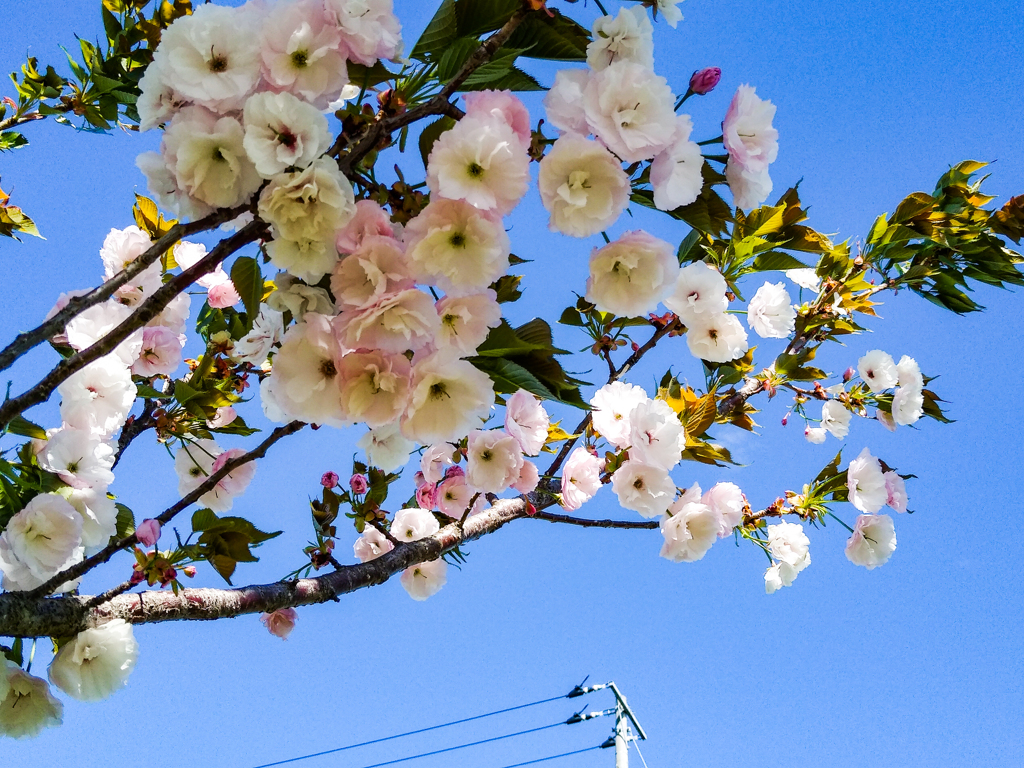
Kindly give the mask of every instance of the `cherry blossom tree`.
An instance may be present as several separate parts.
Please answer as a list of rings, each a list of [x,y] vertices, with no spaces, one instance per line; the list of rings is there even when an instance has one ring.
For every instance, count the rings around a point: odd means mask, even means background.
[[[390,0],[252,0],[240,6],[130,0],[102,0],[103,45],[82,42],[66,76],[29,58],[0,110],[0,149],[25,151],[32,122],[48,118],[97,130],[157,131],[161,147],[136,159],[153,197],[136,196],[132,226],[111,229],[99,252],[105,282],[55,299],[50,316],[0,349],[0,371],[49,344],[52,370],[0,404],[4,451],[0,459],[0,637],[0,734],[23,738],[60,722],[62,707],[52,688],[85,702],[104,698],[126,684],[139,654],[132,624],[256,615],[281,638],[293,630],[298,609],[397,577],[411,598],[424,601],[445,586],[448,564],[464,562],[466,544],[521,519],[573,526],[660,531],[660,556],[679,563],[699,561],[722,538],[746,542],[766,555],[765,592],[791,586],[811,561],[807,525],[838,531],[850,563],[870,569],[885,565],[898,547],[891,510],[907,513],[909,471],[864,449],[845,463],[841,452],[800,488],[778,488],[772,505],[751,507],[729,451],[711,438],[711,430],[754,430],[758,400],[780,397],[813,444],[847,437],[856,419],[876,420],[890,430],[945,417],[929,376],[910,355],[873,349],[835,376],[813,364],[822,345],[860,331],[882,295],[914,294],[960,315],[982,309],[968,294],[972,285],[1024,285],[1014,245],[1024,236],[1024,196],[997,205],[981,189],[984,163],[967,160],[941,173],[933,192],[912,192],[855,247],[811,229],[797,187],[776,192],[769,170],[780,148],[773,104],[742,84],[721,119],[704,126],[680,110],[718,85],[720,72],[708,67],[679,82],[654,69],[653,23],[679,24],[678,1],[643,0],[605,9],[589,29],[577,22],[569,0],[443,0],[421,38],[407,46]],[[318,489],[295,488],[296,505],[312,493],[309,542],[299,567],[272,584],[235,586],[259,546],[274,537],[245,518],[247,488],[268,451],[288,451],[287,437],[317,428],[362,430],[350,478],[327,470]],[[505,219],[527,195],[537,195],[566,242],[593,239],[588,280],[553,314],[513,326],[507,309],[530,300],[513,269],[530,256],[528,239],[514,244]],[[129,509],[116,497],[116,465],[137,440],[157,440],[173,455],[180,499],[165,509]],[[669,367],[651,391],[628,379],[656,348],[664,358],[700,361],[703,383],[694,387]],[[522,65],[532,58],[564,62],[536,115],[514,94],[545,89]],[[38,236],[29,214],[0,194],[0,235]],[[668,216],[679,235],[669,243],[639,228],[607,235],[625,217]],[[49,636],[56,649],[47,681],[30,674],[28,646]],[[683,481],[685,460],[723,468],[722,480],[708,489]],[[623,513],[608,519],[586,514],[586,504],[607,484]],[[121,583],[95,584],[94,568],[111,560],[123,569]],[[197,570],[212,568],[229,587],[189,589]],[[59,403],[60,423],[36,424],[29,409]],[[261,434],[248,423],[259,410],[278,427]],[[780,343],[779,353],[758,353],[750,335]],[[554,343],[558,337],[585,351],[574,357]],[[202,344],[200,355],[183,359],[189,338]],[[220,238],[210,247],[189,239],[204,233]]]

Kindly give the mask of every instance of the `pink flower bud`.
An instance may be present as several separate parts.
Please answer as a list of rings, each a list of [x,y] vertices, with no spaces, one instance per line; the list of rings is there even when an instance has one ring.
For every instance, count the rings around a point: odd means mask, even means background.
[[[136,536],[139,542],[147,547],[155,546],[161,534],[161,526],[159,522],[153,519],[146,519],[136,528]]]
[[[339,476],[333,471],[328,471],[323,474],[320,480],[321,485],[325,488],[332,489],[336,487],[340,480]]]
[[[260,617],[261,621],[270,633],[285,640],[294,628],[297,618],[297,614],[295,610],[291,608],[285,608],[269,613],[263,613]]]
[[[782,426],[786,426],[788,423],[788,413],[782,420],[781,422]]]
[[[436,488],[433,484],[425,483],[417,487],[416,494],[417,505],[422,509],[433,510],[436,506]]]
[[[453,465],[448,467],[445,473],[445,479],[456,476],[465,476],[465,471],[461,466],[457,465]]]
[[[137,564],[133,567],[133,571],[129,581],[132,586],[137,585],[146,579],[145,575],[141,569],[140,569]]]
[[[424,475],[422,471],[418,471],[413,475],[414,483],[418,488],[425,484],[426,480]]]
[[[368,486],[368,480],[363,474],[355,474],[350,478],[349,485],[353,493],[360,495],[366,493]]]
[[[185,566],[182,570],[185,576],[190,578],[194,578],[196,574],[196,570],[195,566]]]
[[[855,376],[857,372],[855,368],[851,366],[844,371],[843,378],[843,382],[848,382]]]
[[[705,95],[714,89],[720,81],[721,75],[721,70],[717,67],[708,67],[694,72],[689,83],[689,89],[694,93],[698,95]]]

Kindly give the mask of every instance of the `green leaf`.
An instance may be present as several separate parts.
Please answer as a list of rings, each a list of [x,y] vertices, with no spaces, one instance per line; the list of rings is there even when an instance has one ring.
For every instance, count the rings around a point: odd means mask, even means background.
[[[183,380],[175,380],[173,389],[174,397],[180,404],[184,405],[201,393],[192,387]]]
[[[354,62],[347,62],[347,69],[349,80],[352,84],[361,88],[371,88],[382,83],[390,80],[395,77],[380,61],[376,61],[372,67],[368,67]]]
[[[12,434],[18,435],[35,439],[44,440],[47,438],[45,430],[40,426],[26,419],[22,415],[17,415],[10,420],[6,427],[6,431]]]
[[[459,90],[472,90],[481,86],[494,89],[496,81],[506,78],[509,74],[517,57],[521,53],[521,49],[514,49],[503,47],[487,62],[476,69],[464,82]]]
[[[543,9],[528,14],[523,21],[512,34],[507,42],[508,46],[525,49],[524,56],[530,58],[564,61],[585,61],[587,46],[591,39],[590,32],[579,24],[556,10],[550,10],[551,16]]]
[[[770,251],[768,252],[759,254],[753,261],[751,266],[754,271],[782,271],[793,269],[805,268],[807,265],[789,254],[779,251]]]
[[[11,131],[0,133],[0,151],[10,151],[14,149],[28,145],[28,140],[21,134]]]
[[[507,359],[487,357],[474,357],[468,359],[474,366],[488,374],[494,383],[496,392],[502,394],[512,394],[520,389],[524,389],[544,399],[556,400],[555,395],[531,373],[520,365]]]
[[[450,117],[445,116],[427,125],[421,132],[418,140],[420,152],[425,169],[426,168],[429,156],[434,144],[441,135],[455,125],[456,121]]]
[[[465,63],[480,46],[480,42],[474,37],[463,37],[454,41],[446,47],[438,62],[437,77],[439,81],[446,82],[454,78],[462,68]]]
[[[496,90],[525,91],[539,91],[546,90],[537,79],[513,65],[507,72],[499,77],[479,82],[471,78],[460,87],[459,91],[467,92],[468,91],[492,89]]]
[[[167,395],[146,384],[138,383],[136,384],[137,390],[137,397],[145,399],[157,399],[166,397]]]
[[[506,320],[502,319],[500,325],[490,330],[486,339],[477,349],[477,355],[488,357],[505,357],[518,354],[527,354],[533,351],[549,348],[550,344],[528,342],[519,337]]]
[[[522,291],[518,288],[523,276],[519,275],[504,275],[489,286],[496,294],[496,300],[500,303],[516,302],[522,295]]]
[[[236,259],[231,269],[230,278],[243,302],[246,310],[246,331],[250,330],[258,314],[264,290],[264,282],[258,262],[255,258],[242,256]]]
[[[115,538],[122,539],[134,533],[136,529],[135,519],[134,514],[130,508],[120,502],[115,504],[117,512],[115,528]]]
[[[469,35],[476,36],[497,30],[513,15],[520,5],[520,0],[456,0],[455,8],[456,12],[458,34],[464,36]]]
[[[696,259],[690,258],[690,254],[695,246],[701,240],[701,233],[694,229],[691,230],[681,243],[677,251],[677,256],[678,260],[681,265],[688,262],[701,259],[703,255],[698,252],[696,255]]]
[[[448,45],[458,37],[458,23],[455,0],[442,0],[442,3],[415,45],[410,53],[410,57],[423,61],[444,51]]]

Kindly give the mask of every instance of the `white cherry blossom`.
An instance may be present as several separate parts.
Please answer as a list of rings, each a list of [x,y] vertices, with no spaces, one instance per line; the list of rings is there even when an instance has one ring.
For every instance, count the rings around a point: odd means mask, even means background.
[[[638,230],[625,233],[614,241],[592,251],[589,264],[590,274],[586,286],[586,298],[601,311],[629,317],[641,316],[652,311],[674,288],[679,271],[678,261],[671,245],[642,231]]]
[[[358,447],[364,451],[370,463],[386,472],[393,472],[404,466],[408,462],[410,455],[415,448],[415,444],[401,433],[397,422],[393,422],[372,430],[363,435],[357,443]]]
[[[858,510],[869,514],[878,512],[887,502],[888,495],[884,476],[878,459],[871,455],[868,448],[864,448],[858,457],[850,462],[847,472],[847,482],[849,493],[849,500]]]
[[[845,547],[845,553],[848,560],[856,565],[860,565],[870,570],[885,564],[889,560],[897,545],[893,520],[889,515],[872,515],[866,514],[859,516],[854,526],[854,530]]]
[[[49,678],[52,683],[73,698],[83,701],[101,701],[126,685],[137,661],[139,646],[134,637],[132,626],[121,619],[113,619],[97,627],[85,629],[61,648],[49,666]]]
[[[592,411],[592,422],[595,430],[619,450],[629,447],[631,430],[630,414],[636,406],[648,400],[646,392],[639,386],[620,381],[615,381],[601,387],[590,400]]]
[[[549,417],[540,400],[533,394],[523,389],[520,389],[506,400],[505,430],[516,439],[525,455],[535,456],[539,454],[547,439],[550,422]]]
[[[600,476],[604,466],[605,461],[590,453],[585,447],[579,446],[572,451],[563,467],[561,487],[561,506],[567,510],[572,511],[578,509],[587,501],[595,495],[602,485]]]
[[[638,512],[644,518],[657,518],[666,512],[673,502],[676,492],[675,485],[667,471],[659,467],[648,465],[636,460],[630,459],[623,463],[615,472],[612,478],[612,488],[618,497],[620,505],[627,509]]]
[[[763,338],[785,338],[794,332],[797,312],[782,281],[776,284],[765,282],[758,290],[748,305],[747,321],[750,328]]]
[[[552,230],[575,237],[588,237],[604,230],[616,221],[628,205],[630,192],[629,179],[618,160],[599,142],[568,132],[557,140],[540,163],[538,186],[544,207],[550,214],[549,226]]]
[[[653,28],[644,8],[638,5],[628,8],[621,8],[616,16],[609,15],[599,17],[594,21],[592,40],[587,47],[587,64],[593,71],[598,72],[617,62],[631,62],[648,69],[653,69]]]
[[[674,562],[693,562],[701,560],[717,539],[719,527],[719,518],[711,508],[701,503],[689,502],[683,503],[681,498],[668,509],[668,516],[661,521],[660,527],[664,542],[659,555]]]

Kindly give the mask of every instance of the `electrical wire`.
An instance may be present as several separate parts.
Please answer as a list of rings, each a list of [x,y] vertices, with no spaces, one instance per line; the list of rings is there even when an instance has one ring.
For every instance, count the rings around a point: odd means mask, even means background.
[[[591,747],[538,759],[525,762],[518,763],[511,765],[501,767],[504,768],[520,768],[523,766],[531,765],[556,759],[592,751],[597,749],[601,749],[600,745]]]
[[[562,695],[496,711],[403,733],[333,749],[301,756],[258,766],[254,768],[270,768],[311,758],[371,745],[465,723],[564,699],[566,696]],[[564,724],[563,720],[555,725]],[[508,738],[508,736],[496,738]],[[543,726],[547,728],[554,726]]]
[[[634,738],[631,742],[635,748],[643,764],[644,768],[648,768],[645,760],[639,748],[638,741]]]

